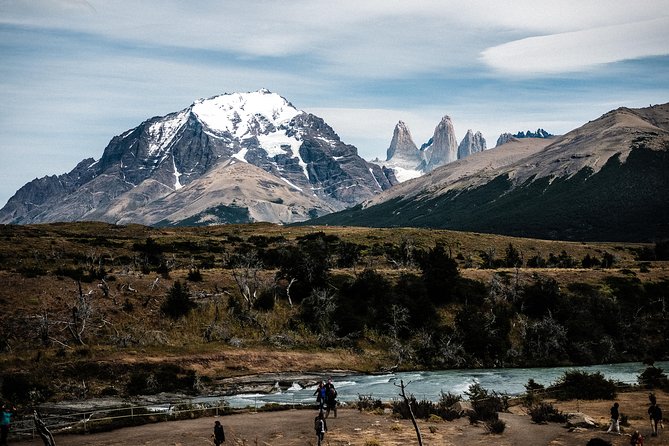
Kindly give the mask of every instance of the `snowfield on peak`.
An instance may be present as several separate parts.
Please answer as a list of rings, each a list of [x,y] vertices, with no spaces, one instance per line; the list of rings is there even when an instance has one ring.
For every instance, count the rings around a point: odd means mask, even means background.
[[[188,120],[188,114],[187,109],[176,114],[166,116],[166,117],[152,124],[148,129],[148,133],[151,138],[148,150],[149,155],[159,154],[166,148],[167,148],[180,129]],[[123,137],[128,136],[133,130],[130,130],[123,135]]]
[[[295,108],[284,98],[277,94],[271,93],[265,90],[260,90],[255,92],[245,93],[225,94],[197,101],[193,105],[191,109],[198,119],[212,131],[221,133],[228,132],[236,137],[241,138],[248,134],[256,136],[260,133],[265,134],[270,127],[277,128],[303,112]],[[253,128],[254,123],[259,128]]]

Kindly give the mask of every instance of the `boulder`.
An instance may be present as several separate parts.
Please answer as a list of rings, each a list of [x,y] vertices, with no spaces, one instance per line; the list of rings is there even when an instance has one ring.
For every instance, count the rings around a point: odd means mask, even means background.
[[[456,412],[460,416],[468,416],[471,414],[475,414],[475,411],[470,401],[459,401],[452,405],[448,410]]]
[[[591,417],[581,412],[575,413],[569,413],[568,416],[567,427],[572,428],[586,428],[590,429],[599,427],[598,423]]]

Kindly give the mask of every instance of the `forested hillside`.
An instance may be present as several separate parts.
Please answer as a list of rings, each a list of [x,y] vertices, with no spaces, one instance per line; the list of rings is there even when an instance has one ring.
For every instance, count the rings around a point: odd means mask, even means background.
[[[311,367],[364,370],[578,364],[668,358],[669,318],[667,311],[669,280],[668,244],[569,243],[437,230],[310,227],[290,228],[268,224],[164,229],[84,223],[0,227],[0,344],[4,396],[13,388],[18,398],[44,399],[83,393],[87,396],[147,393],[176,390],[197,392],[225,377],[256,372],[264,367],[275,370],[305,370]]]

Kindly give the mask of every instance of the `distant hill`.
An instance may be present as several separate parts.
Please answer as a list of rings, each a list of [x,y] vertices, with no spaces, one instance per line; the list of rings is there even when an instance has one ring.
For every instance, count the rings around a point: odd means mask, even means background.
[[[309,221],[309,224],[323,224],[388,227],[401,226],[443,228],[549,239],[577,240],[648,241],[669,237],[669,103],[641,109],[618,108],[560,137],[516,139],[490,150],[470,156],[434,170],[429,174],[401,184],[384,193],[353,208]]]

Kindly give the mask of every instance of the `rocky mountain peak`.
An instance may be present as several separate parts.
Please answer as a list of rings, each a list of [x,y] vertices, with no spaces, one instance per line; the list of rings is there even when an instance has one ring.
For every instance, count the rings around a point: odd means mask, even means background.
[[[334,130],[320,118],[300,110],[278,94],[264,89],[245,93],[228,93],[196,101],[183,110],[147,120],[111,140],[99,161],[87,160],[68,174],[33,181],[22,188],[0,212],[0,223],[35,223],[84,220],[165,225],[188,223],[226,223],[234,215],[243,215],[251,221],[259,219],[283,223],[305,220],[311,216],[342,209],[374,196],[398,181],[389,172],[360,158],[355,147],[342,142]],[[197,213],[197,218],[179,210],[187,208]],[[252,171],[256,181],[236,177],[251,175]],[[248,169],[238,167],[235,163],[249,164]]]
[[[457,154],[458,146],[452,121],[449,115],[444,115],[436,127],[432,139],[432,144],[424,150],[429,161],[427,165],[427,170],[432,170],[437,167],[451,162],[457,160]]]
[[[390,145],[387,151],[387,161],[393,160],[393,161],[411,165],[414,167],[418,166],[422,160],[420,151],[417,147],[407,126],[403,121],[399,121],[395,127]]]
[[[486,142],[483,136],[479,130],[475,134],[470,128],[458,147],[458,159],[462,159],[474,153],[481,152],[486,150]]]
[[[504,133],[499,136],[496,143],[496,147],[512,141],[517,141],[518,139],[512,135],[513,134],[506,132],[508,133]]]

